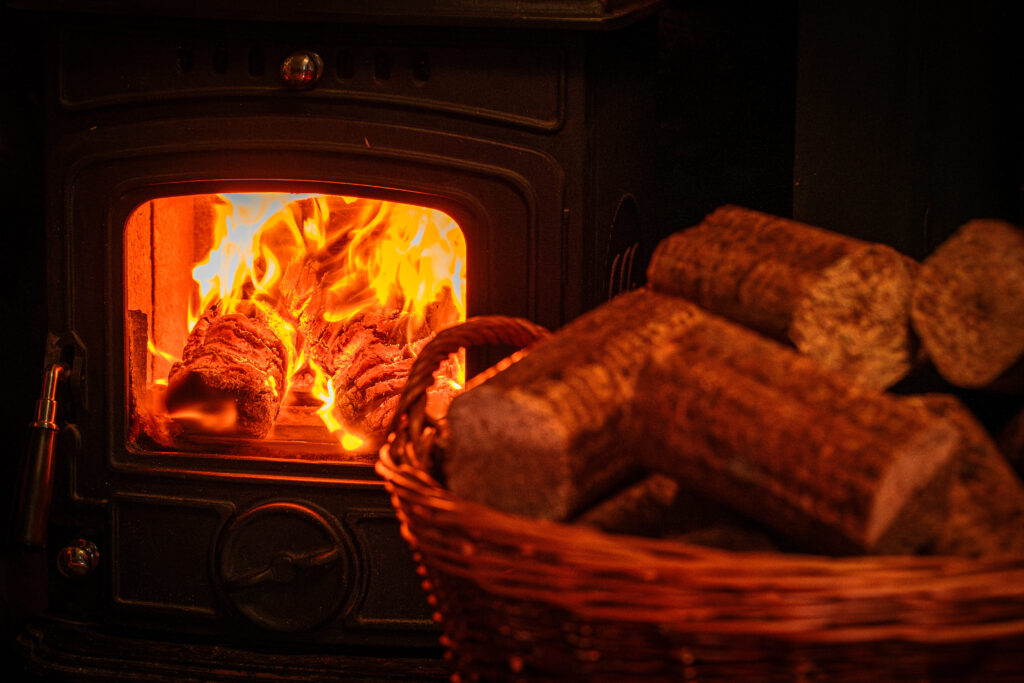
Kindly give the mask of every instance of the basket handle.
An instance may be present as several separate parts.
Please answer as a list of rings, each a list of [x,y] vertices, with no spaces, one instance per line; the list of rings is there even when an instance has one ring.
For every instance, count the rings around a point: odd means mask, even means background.
[[[503,344],[522,349],[551,334],[547,329],[523,318],[493,315],[472,317],[462,323],[442,330],[424,346],[411,368],[389,429],[390,452],[397,461],[404,458],[423,472],[429,469],[427,458],[429,447],[423,440],[428,428],[436,432],[437,426],[426,413],[427,391],[434,383],[433,374],[448,357],[461,349],[484,345]]]

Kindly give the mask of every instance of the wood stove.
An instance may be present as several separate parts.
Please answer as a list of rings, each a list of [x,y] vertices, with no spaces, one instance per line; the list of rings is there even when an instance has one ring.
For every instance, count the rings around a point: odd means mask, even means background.
[[[650,236],[649,135],[653,127],[654,2],[498,2],[466,8],[456,1],[425,9],[410,1],[332,10],[311,2],[265,21],[239,21],[228,2],[186,16],[169,6],[151,15],[119,7],[102,14],[50,2],[47,102],[47,305],[51,335],[47,358],[58,415],[37,421],[38,458],[52,457],[52,479],[37,465],[22,531],[62,568],[50,577],[50,610],[21,639],[31,668],[46,673],[209,675],[214,669],[287,675],[333,667],[355,676],[439,675],[436,628],[382,484],[372,471],[375,440],[343,445],[311,416],[313,376],[298,380],[300,344],[289,350],[287,381],[304,389],[287,394],[270,436],[202,428],[167,407],[150,410],[189,336],[189,315],[210,310],[193,284],[194,269],[216,252],[223,232],[254,199],[279,202],[266,213],[294,245],[318,240],[332,258],[383,211],[413,212],[415,221],[455,226],[463,273],[446,323],[477,314],[520,315],[552,328],[637,282]],[[270,256],[250,254],[246,299],[270,280]],[[345,278],[340,266],[319,271],[318,292]],[[355,297],[355,286],[328,316],[333,324]],[[497,359],[483,354],[466,359],[471,373]],[[278,283],[274,306],[295,290]]]

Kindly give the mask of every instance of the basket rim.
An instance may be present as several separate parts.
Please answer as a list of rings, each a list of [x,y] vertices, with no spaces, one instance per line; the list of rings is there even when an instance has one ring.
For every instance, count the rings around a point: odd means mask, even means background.
[[[454,495],[431,475],[443,421],[433,421],[425,412],[425,392],[441,359],[469,345],[500,342],[525,348],[549,333],[527,320],[502,316],[482,316],[441,331],[422,351],[409,375],[387,442],[379,450],[375,468],[387,488],[403,534],[426,581],[424,587],[434,599],[441,623],[465,617],[459,596],[444,597],[449,578],[472,582],[497,602],[558,608],[581,622],[654,625],[663,633],[761,636],[816,643],[903,641],[940,644],[1010,639],[1015,647],[1024,647],[1024,554],[974,558],[955,556],[832,556],[762,551],[736,551],[700,546],[682,541],[615,534],[571,523],[523,517]]]
[[[473,581],[492,594],[508,599],[540,601],[563,608],[585,620],[634,621],[678,632],[765,635],[823,643],[854,642],[879,639],[945,643],[1024,636],[1024,555],[1004,555],[987,557],[879,555],[835,557],[809,554],[716,549],[675,540],[615,534],[568,523],[523,517],[457,497],[416,467],[395,462],[386,443],[380,450],[376,469],[386,482],[405,537],[428,569]],[[795,601],[796,613],[782,620],[776,612]],[[735,602],[732,616],[724,619],[722,602]],[[853,604],[863,608],[854,618],[841,614]],[[700,600],[710,606],[705,610],[693,606]],[[929,618],[928,604],[940,608]],[[979,617],[973,623],[962,614]]]

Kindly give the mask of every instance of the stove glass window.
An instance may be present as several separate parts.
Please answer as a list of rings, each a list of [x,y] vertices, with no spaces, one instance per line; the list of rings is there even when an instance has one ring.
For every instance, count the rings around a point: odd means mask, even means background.
[[[465,244],[462,230],[450,216],[436,209],[369,198],[319,194],[241,193],[178,196],[154,199],[138,207],[128,219],[124,234],[125,323],[129,445],[134,451],[215,453],[233,456],[355,460],[372,458],[384,437],[411,365],[420,350],[438,331],[466,319]],[[464,358],[454,356],[441,367],[428,394],[428,411],[441,414],[464,379]]]

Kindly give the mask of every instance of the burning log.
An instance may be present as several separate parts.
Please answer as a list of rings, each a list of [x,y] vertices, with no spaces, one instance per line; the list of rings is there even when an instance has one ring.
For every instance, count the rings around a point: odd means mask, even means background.
[[[663,239],[653,255],[647,278],[653,290],[682,296],[722,316],[781,341],[791,341],[798,350],[830,369],[848,373],[867,386],[880,389],[889,387],[907,375],[916,361],[916,343],[910,329],[908,311],[916,263],[885,245],[869,243],[794,221],[727,205],[711,213],[701,224]]]
[[[665,473],[745,513],[778,526],[779,531],[815,547],[839,551],[866,549],[883,552],[915,547],[931,533],[907,512],[941,477],[957,439],[953,428],[892,398],[849,382],[845,376],[823,370],[816,362],[744,328],[728,323],[680,298],[642,290],[622,295],[567,325],[510,368],[451,402],[444,469],[454,493],[510,512],[563,520],[623,480],[638,464]]]
[[[348,323],[332,347],[332,364],[325,366],[332,375],[332,381],[336,394],[336,405],[344,422],[355,427],[365,434],[379,437],[384,433],[393,416],[394,410],[414,359],[409,347],[400,340],[405,332],[401,328],[403,318],[398,310],[381,310],[359,315]]]
[[[953,385],[969,388],[982,388],[998,383],[1000,388],[1021,391],[1024,386],[1024,292],[1024,230],[998,220],[974,220],[964,225],[929,256],[922,265],[913,293],[911,317],[924,349],[940,374]]]
[[[960,442],[953,459],[954,470],[945,495],[947,504],[934,507],[932,513],[939,515],[936,537],[928,549],[935,554],[982,556],[1006,553],[1024,554],[1024,486],[1012,470],[985,429],[962,403],[951,395],[931,394],[907,398],[908,402],[950,422],[960,433]]]
[[[313,357],[331,377],[336,397],[335,407],[341,419],[369,439],[379,441],[385,436],[417,352],[433,337],[434,331],[427,325],[410,325],[409,317],[397,309],[373,309],[358,314],[343,322],[327,325],[313,345]],[[437,410],[437,402],[446,405],[455,391],[443,377],[455,377],[455,371],[448,363],[439,372],[440,379],[427,394],[433,410]]]
[[[235,313],[222,315],[215,307],[208,310],[195,325],[189,336],[180,361],[173,365],[169,374],[166,400],[168,415],[198,432],[230,433],[262,437],[272,428],[286,390],[288,357],[284,344],[273,330],[266,314],[254,305],[244,305]]]

